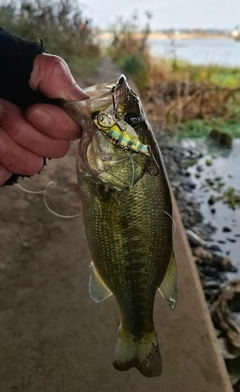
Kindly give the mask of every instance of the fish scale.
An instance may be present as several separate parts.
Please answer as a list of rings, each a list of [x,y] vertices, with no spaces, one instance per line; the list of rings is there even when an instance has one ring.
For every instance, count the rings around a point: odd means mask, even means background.
[[[122,312],[124,320],[133,319],[127,315],[136,313],[141,305],[140,298],[146,309],[146,317],[141,317],[144,322],[139,323],[140,317],[136,317],[136,333],[145,333],[142,324],[146,324],[148,330],[150,323],[152,327],[152,315],[149,321],[149,313],[152,309],[154,296],[149,297],[149,291],[155,292],[161,282],[161,277],[166,271],[167,263],[161,268],[160,275],[156,274],[155,259],[169,259],[171,249],[166,251],[162,245],[163,240],[159,242],[159,216],[163,225],[169,226],[171,231],[171,225],[168,216],[164,215],[159,200],[151,200],[150,195],[153,181],[161,191],[159,178],[146,173],[141,180],[134,187],[131,192],[126,206],[123,213],[113,197],[106,191],[105,203],[101,201],[102,195],[98,197],[97,184],[93,181],[87,192],[96,196],[91,198],[91,208],[89,205],[84,214],[84,222],[87,232],[91,233],[89,244],[95,266],[106,284],[114,293]],[[124,204],[125,192],[120,197],[116,193],[120,203]],[[136,272],[142,279],[134,281],[131,277]],[[129,290],[135,301],[124,301],[129,295]],[[78,175],[80,183],[84,175],[84,171]],[[118,284],[120,276],[123,284]],[[141,291],[138,290],[141,284]],[[132,260],[137,260],[133,264]]]

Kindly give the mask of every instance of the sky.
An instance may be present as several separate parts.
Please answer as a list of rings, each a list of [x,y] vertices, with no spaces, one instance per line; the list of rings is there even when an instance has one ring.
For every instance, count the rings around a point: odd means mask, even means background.
[[[85,15],[91,18],[95,26],[102,28],[108,28],[116,22],[117,17],[121,16],[126,20],[137,10],[139,21],[142,26],[146,23],[145,11],[149,11],[152,15],[151,24],[151,30],[173,28],[177,29],[184,28],[206,28],[231,29],[240,24],[240,0],[150,0],[80,0],[85,9]]]

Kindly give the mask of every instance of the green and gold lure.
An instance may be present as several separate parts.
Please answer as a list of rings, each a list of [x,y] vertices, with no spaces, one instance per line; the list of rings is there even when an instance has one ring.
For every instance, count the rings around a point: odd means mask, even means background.
[[[122,148],[122,149],[144,154],[151,157],[150,146],[144,144],[140,142],[138,137],[134,135],[135,131],[128,123],[121,119],[119,120],[115,118],[111,115],[103,111],[100,111],[93,113],[92,117],[95,124],[110,141],[114,144]]]

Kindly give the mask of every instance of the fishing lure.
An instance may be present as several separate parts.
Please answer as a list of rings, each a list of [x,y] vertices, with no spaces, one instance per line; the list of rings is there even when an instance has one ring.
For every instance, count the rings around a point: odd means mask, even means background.
[[[114,119],[113,116],[103,111],[100,111],[93,113],[92,118],[95,124],[102,132],[111,142],[125,150],[129,150],[135,152],[141,153],[151,157],[150,146],[144,144],[139,141],[138,137],[133,134],[134,132],[133,128],[126,122],[123,120]]]

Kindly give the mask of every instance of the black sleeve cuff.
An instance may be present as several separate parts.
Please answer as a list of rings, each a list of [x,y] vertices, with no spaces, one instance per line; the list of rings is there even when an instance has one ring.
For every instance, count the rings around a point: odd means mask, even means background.
[[[29,84],[30,75],[33,67],[33,61],[38,54],[45,52],[45,48],[41,39],[39,43],[25,40],[20,37],[15,36],[0,27],[0,97],[11,102],[16,105],[24,111],[33,104],[38,103],[45,103],[58,104],[58,100],[54,100],[46,97],[39,91],[32,90]],[[3,185],[11,185],[17,182],[18,178],[23,176],[14,173],[13,176]]]

